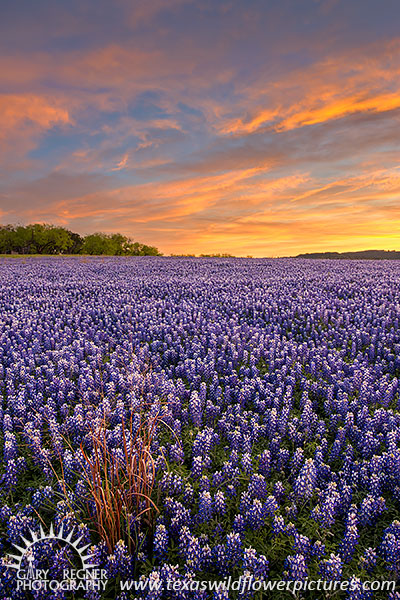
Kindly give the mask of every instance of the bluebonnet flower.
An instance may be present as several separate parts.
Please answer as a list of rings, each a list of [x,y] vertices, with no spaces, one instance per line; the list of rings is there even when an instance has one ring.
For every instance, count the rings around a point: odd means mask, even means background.
[[[242,564],[244,571],[250,571],[256,578],[261,579],[266,579],[269,568],[269,564],[268,561],[264,555],[259,555],[254,548],[250,547],[244,550],[243,559]]]
[[[353,492],[352,487],[344,483],[339,491],[340,495],[341,495],[340,506],[342,512],[347,513],[349,509],[352,502]]]
[[[159,558],[164,559],[166,556],[168,549],[168,533],[166,527],[164,523],[161,522],[157,524],[154,536],[154,552]]]
[[[328,487],[323,501],[320,506],[319,503],[312,512],[311,517],[321,524],[323,527],[327,528],[331,527],[335,520],[338,509],[340,505],[340,495],[336,488],[336,483],[331,483]]]
[[[236,496],[237,494],[235,486],[231,484],[228,484],[226,488],[226,492],[227,496],[232,498]]]
[[[91,545],[87,552],[91,555],[93,563],[97,565],[102,568],[104,567],[108,558],[108,549],[106,544],[104,541],[100,541],[97,545]]]
[[[339,547],[339,552],[342,558],[345,563],[349,562],[353,556],[359,537],[357,523],[358,525],[357,514],[357,505],[352,505],[346,520],[346,524],[345,533]]]
[[[203,560],[202,553],[202,549],[199,538],[192,536],[188,527],[185,526],[181,528],[180,534],[179,547],[181,556],[185,559],[185,567],[194,572],[201,570]]]
[[[373,431],[364,432],[362,439],[360,442],[362,456],[366,458],[371,458],[376,451],[378,450],[379,446],[379,442],[376,438],[376,436]]]
[[[358,513],[358,517],[360,525],[372,524],[383,511],[387,509],[385,499],[382,497],[377,498],[373,496],[368,495],[362,502],[359,508]]]
[[[282,482],[280,481],[278,481],[274,484],[273,489],[273,493],[277,500],[279,501],[284,497],[285,493],[285,488]]]
[[[213,593],[212,600],[229,600],[229,593],[227,589],[218,589]]]
[[[271,516],[278,510],[279,506],[275,496],[271,495],[266,499],[266,500],[263,505],[263,511],[266,516]]]
[[[290,555],[285,559],[284,570],[285,568],[284,575],[287,580],[296,581],[302,581],[306,579],[308,574],[306,560],[303,554],[298,553],[294,555]]]
[[[226,575],[229,571],[228,559],[227,554],[226,547],[221,544],[216,544],[212,550],[213,562],[215,565],[218,572],[222,575]]]
[[[325,555],[326,551],[325,545],[319,540],[318,540],[312,545],[311,550],[311,555],[316,557],[320,559],[321,558]]]
[[[399,380],[400,358],[397,275],[392,265],[358,265],[356,282],[347,263],[336,264],[333,274],[320,273],[315,264],[289,261],[278,265],[269,261],[195,260],[163,259],[162,263],[141,257],[144,261],[107,259],[103,264],[94,259],[87,264],[65,258],[56,264],[46,259],[32,261],[29,278],[19,277],[22,266],[6,261],[2,263],[0,343],[0,423],[4,440],[3,462],[9,464],[0,481],[4,497],[18,488],[32,462],[50,482],[55,479],[52,469],[60,456],[68,490],[64,505],[56,506],[56,523],[64,521],[67,532],[80,523],[69,507],[81,505],[88,492],[81,475],[84,451],[91,453],[90,427],[106,418],[108,442],[115,458],[122,461],[122,422],[133,416],[133,435],[137,434],[143,409],[162,416],[168,428],[156,430],[151,450],[161,491],[160,503],[165,529],[156,527],[153,550],[158,562],[169,558],[162,549],[164,532],[174,548],[184,527],[188,527],[196,558],[179,557],[182,568],[192,575],[197,567],[212,570],[216,543],[217,572],[229,572],[238,555],[239,541],[225,538],[227,521],[245,544],[247,524],[272,526],[272,534],[292,545],[291,553],[319,563],[325,572],[334,576],[352,556],[367,573],[380,561],[393,574],[400,572],[398,525],[385,526],[384,519],[400,496]],[[53,498],[42,489],[29,489],[31,505],[0,509],[7,536],[16,540],[27,523],[37,527],[35,515],[64,493],[62,486],[53,483]],[[329,546],[336,554],[329,557],[323,543],[306,537],[303,527],[304,509],[327,532],[337,520]],[[385,530],[377,549],[358,549],[356,537],[384,524]],[[197,519],[196,509],[203,493],[212,493],[212,528]],[[152,553],[139,533],[141,548],[136,551],[138,573],[144,567],[139,562]],[[125,552],[120,548],[108,566],[124,569]],[[166,458],[179,464],[179,474],[166,475]],[[348,516],[342,540],[337,538],[338,524]],[[109,552],[99,544],[95,545],[104,565]],[[210,514],[209,499],[203,497],[201,513]],[[57,553],[57,568],[64,564],[65,554]],[[29,464],[24,462],[21,443],[30,455]],[[207,541],[197,529],[210,533]],[[350,505],[357,499],[357,515]],[[0,597],[8,597],[1,586]]]
[[[359,564],[360,568],[365,569],[369,574],[373,571],[376,565],[377,561],[377,553],[375,548],[368,547],[363,554],[360,559]]]
[[[251,508],[253,501],[253,499],[251,495],[248,491],[244,491],[241,495],[240,497],[239,512],[242,514],[247,512]]]
[[[288,522],[286,526],[286,531],[287,535],[291,536],[295,536],[297,532],[297,530],[295,526],[292,522]]]
[[[112,554],[108,558],[106,564],[107,574],[108,578],[113,578],[118,576],[127,577],[132,576],[133,572],[133,558],[129,553],[127,548],[124,542],[121,539],[116,545]]]
[[[242,467],[245,473],[251,474],[253,470],[252,460],[251,457],[250,453],[244,453],[241,460]]]
[[[269,476],[271,467],[271,454],[269,450],[265,450],[261,455],[259,461],[259,472],[263,475],[267,477]]]
[[[387,567],[390,571],[394,571],[397,575],[400,571],[400,522],[396,520],[391,523],[391,525],[384,530],[381,543],[379,547],[379,553],[387,563]]]
[[[245,531],[246,527],[245,520],[242,514],[239,514],[234,517],[233,528],[234,531],[239,533],[243,533]]]
[[[190,397],[189,404],[189,409],[193,423],[195,426],[199,427],[202,423],[202,415],[204,403],[204,399],[202,399],[196,391],[193,391]]]
[[[286,530],[286,525],[284,520],[282,516],[277,516],[275,515],[272,522],[272,528],[274,535],[279,535],[280,533],[284,533]]]
[[[313,459],[307,459],[305,463],[300,472],[299,476],[297,477],[293,488],[297,498],[302,498],[306,499],[311,497],[314,491],[317,475],[317,471]]]
[[[249,492],[253,498],[257,498],[262,500],[266,498],[268,494],[268,490],[267,485],[265,479],[261,474],[256,473],[251,476],[248,488]]]
[[[18,481],[18,477],[21,472],[26,469],[26,461],[24,457],[19,456],[15,459],[13,458],[8,460],[5,465],[5,470],[4,474],[0,477],[0,486],[4,487],[7,493],[11,492],[16,488]]]
[[[181,444],[177,442],[176,443],[170,446],[169,453],[171,461],[175,462],[179,464],[183,463],[185,458],[183,448]]]
[[[228,559],[232,565],[236,565],[239,561],[242,555],[242,540],[239,532],[232,532],[227,535],[226,542],[226,555]]]
[[[320,564],[320,573],[322,577],[330,581],[337,581],[341,579],[342,575],[343,566],[343,562],[340,556],[333,553],[331,553],[329,558],[322,560]]]
[[[149,573],[148,579],[148,584],[146,593],[145,600],[161,600],[163,596],[163,584],[160,572],[158,570],[154,570]]]
[[[332,448],[330,454],[330,461],[332,461],[336,460],[339,456],[341,452],[345,442],[346,436],[346,429],[343,427],[339,427],[337,431],[336,437],[332,446]]]
[[[21,512],[14,515],[10,516],[9,520],[7,524],[7,540],[12,544],[18,544],[22,537],[26,537],[30,540],[30,536],[29,532],[32,531],[37,532],[39,528],[37,520],[30,516],[25,516]]]
[[[7,522],[8,522],[13,513],[13,511],[9,505],[5,504],[1,506],[0,507],[0,521]]]
[[[381,477],[377,474],[372,472],[369,483],[368,488],[371,492],[371,496],[372,495],[376,497],[380,497],[381,495]]]
[[[287,518],[296,520],[298,512],[298,508],[296,504],[294,503],[293,503],[290,505],[285,507],[285,510]]]
[[[349,579],[349,586],[346,597],[349,600],[369,600],[373,598],[373,592],[370,590],[364,589],[363,584],[360,578],[354,576]]]
[[[212,480],[212,484],[214,487],[218,487],[222,485],[224,482],[226,477],[224,472],[220,471],[217,471],[213,473]]]
[[[211,487],[210,481],[208,476],[207,475],[203,475],[200,480],[199,484],[199,488],[201,492],[206,491],[210,491]]]
[[[18,448],[17,440],[15,434],[7,430],[5,430],[4,434],[3,459],[6,464],[9,461],[17,458],[19,453]]]
[[[183,497],[183,501],[186,505],[190,505],[193,501],[194,497],[194,491],[193,487],[189,484],[186,484],[184,490]]]
[[[173,500],[173,499],[169,497],[165,499],[164,505],[166,516],[170,518],[170,522],[171,530],[175,534],[179,532],[180,528],[184,525],[190,526],[191,520],[191,515],[190,510],[183,506],[181,502]]]
[[[280,471],[284,471],[285,468],[290,458],[290,451],[285,448],[280,448],[275,462],[275,467],[278,472]]]
[[[250,507],[247,511],[245,517],[247,526],[253,529],[257,529],[261,528],[264,524],[265,520],[265,513],[262,502],[256,498]]]
[[[292,549],[297,553],[302,554],[305,558],[310,554],[311,548],[311,543],[308,537],[300,534],[297,531],[294,536],[294,540],[292,545]]]
[[[214,500],[214,508],[215,512],[217,515],[221,515],[225,514],[226,510],[226,501],[224,493],[222,491],[218,491],[215,495]]]
[[[198,517],[201,522],[205,522],[209,520],[212,516],[214,511],[214,504],[210,492],[206,491],[202,491],[200,495],[199,500],[199,504]]]
[[[192,466],[192,470],[191,468],[193,478],[198,480],[201,476],[203,471],[203,461],[201,456],[194,456]]]
[[[53,501],[54,494],[53,490],[51,486],[45,486],[34,491],[32,498],[32,506],[37,509],[42,508],[40,507],[48,505]]]
[[[227,479],[231,481],[236,479],[240,476],[240,471],[238,467],[234,464],[230,461],[225,461],[223,465],[222,472],[224,476],[224,479]]]

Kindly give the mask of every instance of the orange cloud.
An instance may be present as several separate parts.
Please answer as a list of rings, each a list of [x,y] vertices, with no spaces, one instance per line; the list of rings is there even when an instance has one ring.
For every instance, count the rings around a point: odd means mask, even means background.
[[[352,96],[343,98],[319,108],[315,107],[311,107],[303,111],[296,112],[276,125],[276,130],[287,130],[299,127],[321,123],[334,119],[340,118],[356,112],[384,112],[400,108],[400,89],[398,93],[388,94],[382,94],[367,98]]]
[[[279,116],[280,112],[279,108],[274,109],[266,109],[262,110],[258,113],[254,117],[247,121],[240,118],[235,119],[232,121],[222,125],[219,131],[221,134],[242,133],[252,133],[258,129],[263,125],[274,120]]]
[[[28,153],[35,148],[41,135],[56,125],[60,126],[72,125],[73,122],[68,110],[59,101],[43,96],[31,94],[1,94],[0,99],[0,162],[8,172],[26,170],[33,167],[36,163],[28,157]]]
[[[381,112],[393,110],[400,107],[400,70],[397,58],[400,48],[400,39],[388,41],[384,46],[371,45],[356,51],[352,50],[326,58],[307,67],[284,74],[281,78],[266,82],[262,79],[246,87],[237,82],[237,90],[240,96],[245,98],[244,106],[229,107],[229,113],[240,112],[246,116],[228,117],[226,108],[220,107],[214,110],[214,126],[220,134],[248,135],[266,127],[276,131],[283,131],[314,124],[322,123],[356,113]]]
[[[56,124],[64,124],[71,123],[71,119],[67,110],[43,97],[31,95],[20,95],[4,94],[0,96],[0,136],[5,137],[7,132],[17,127],[31,122],[40,128],[47,129]]]

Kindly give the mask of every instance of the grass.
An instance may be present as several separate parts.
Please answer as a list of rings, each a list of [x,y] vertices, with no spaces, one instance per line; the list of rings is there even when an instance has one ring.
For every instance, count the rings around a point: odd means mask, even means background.
[[[132,413],[128,422],[121,423],[122,443],[118,452],[111,448],[107,439],[108,425],[106,417],[94,428],[90,428],[88,450],[81,442],[80,449],[79,470],[76,474],[84,484],[84,492],[80,495],[79,502],[87,516],[87,520],[94,526],[99,536],[106,544],[109,551],[113,551],[118,541],[125,541],[130,552],[135,550],[139,529],[143,528],[152,529],[154,515],[158,513],[158,509],[152,498],[156,479],[156,471],[151,449],[158,425],[163,423],[160,413],[152,416],[144,412]],[[69,502],[71,488],[65,481],[62,457],[59,456],[61,475],[52,467],[65,500]],[[134,423],[134,415],[140,414],[140,422],[137,427]],[[65,440],[70,449],[74,450],[69,441]],[[70,506],[72,513],[77,508]]]
[[[155,467],[151,451],[151,447],[157,426],[160,419],[158,415],[154,417],[141,417],[141,423],[136,433],[133,429],[133,420],[131,416],[128,429],[129,433],[129,438],[122,422],[123,452],[122,459],[116,456],[108,447],[106,437],[106,426],[105,419],[99,428],[90,435],[94,450],[90,456],[80,445],[83,458],[82,470],[83,478],[88,487],[90,499],[94,502],[96,527],[100,536],[106,543],[109,549],[113,550],[118,541],[127,537],[128,548],[131,552],[134,533],[132,536],[132,523],[137,523],[139,519],[144,518],[150,525],[152,509],[158,510],[151,498],[155,481]]]

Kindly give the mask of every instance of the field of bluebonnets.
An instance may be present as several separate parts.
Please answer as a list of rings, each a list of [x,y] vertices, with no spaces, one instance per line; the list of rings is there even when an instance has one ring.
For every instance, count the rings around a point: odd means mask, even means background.
[[[119,581],[151,574],[152,579],[184,578],[218,580],[248,574],[267,579],[316,579],[352,581],[356,589],[343,594],[315,593],[309,598],[400,598],[396,592],[369,593],[358,588],[357,579],[396,579],[400,568],[400,417],[399,413],[400,333],[400,262],[146,258],[59,258],[0,259],[0,418],[2,443],[0,531],[2,557],[15,550],[11,545],[53,523],[89,543],[94,562],[107,570],[108,582],[106,592],[16,591],[15,571],[2,564],[0,598],[234,598],[234,593],[201,591],[120,593]],[[29,558],[35,567],[47,564],[54,579],[71,563],[71,548],[56,541],[35,543]],[[113,505],[115,488],[125,501]],[[281,598],[294,596],[280,591]]]

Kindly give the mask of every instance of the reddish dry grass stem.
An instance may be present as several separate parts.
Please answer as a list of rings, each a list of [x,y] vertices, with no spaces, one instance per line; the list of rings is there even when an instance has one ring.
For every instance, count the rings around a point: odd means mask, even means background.
[[[121,423],[122,437],[122,452],[116,453],[107,442],[108,423],[105,415],[96,428],[89,428],[90,451],[85,450],[83,443],[80,444],[81,457],[79,461],[80,470],[76,473],[86,485],[86,492],[80,498],[81,504],[86,507],[90,519],[111,553],[119,540],[125,540],[130,552],[136,547],[138,526],[152,526],[154,513],[159,511],[151,497],[155,486],[156,469],[151,449],[159,423],[163,425],[173,433],[160,414],[152,415],[146,410],[131,413],[128,425]],[[68,499],[70,486],[66,482],[62,454],[58,453],[61,471],[60,478],[49,457],[49,465],[58,481],[70,510],[75,511]],[[74,448],[68,439],[63,437],[65,443],[74,454]],[[134,416],[139,416],[140,420],[138,427],[134,427]]]
[[[91,431],[92,453],[88,453],[81,444],[81,475],[87,486],[88,492],[88,504],[94,506],[95,523],[99,534],[111,552],[120,539],[126,539],[130,551],[135,542],[135,531],[131,530],[132,523],[140,518],[151,525],[152,509],[158,510],[151,498],[155,482],[155,466],[151,451],[151,447],[158,424],[161,420],[159,414],[153,417],[141,415],[140,426],[134,431],[132,417],[129,423],[129,436],[122,422],[122,456],[112,451],[107,443],[107,426],[105,418],[97,428]]]

